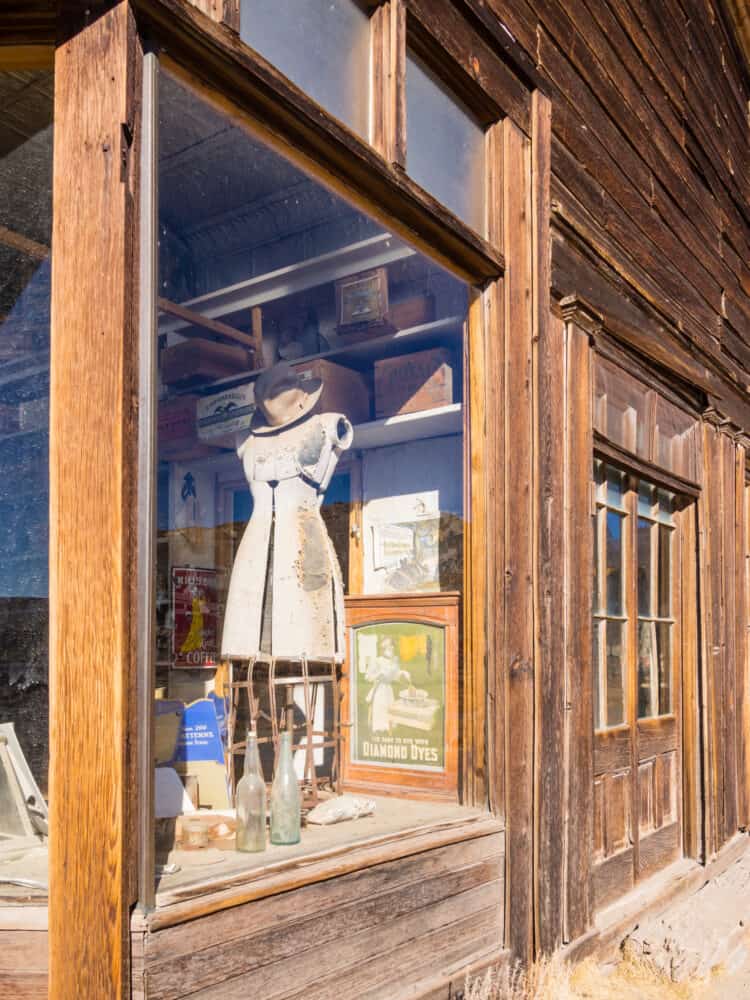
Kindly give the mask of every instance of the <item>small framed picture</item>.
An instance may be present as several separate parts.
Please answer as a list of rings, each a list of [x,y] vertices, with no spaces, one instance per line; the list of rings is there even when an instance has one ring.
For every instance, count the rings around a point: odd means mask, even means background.
[[[455,798],[457,787],[458,749],[458,637],[459,595],[453,592],[437,594],[356,596],[346,598],[348,643],[342,711],[344,750],[342,757],[342,781],[344,789],[440,798]]]

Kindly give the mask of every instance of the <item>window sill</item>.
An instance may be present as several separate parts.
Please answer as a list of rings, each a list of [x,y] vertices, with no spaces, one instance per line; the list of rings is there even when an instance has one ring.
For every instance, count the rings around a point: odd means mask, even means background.
[[[260,855],[240,855],[235,852],[223,852],[227,857],[214,864],[200,866],[162,877],[157,888],[156,909],[150,912],[136,911],[130,924],[133,931],[153,931],[264,897],[453,843],[501,832],[503,825],[485,811],[447,804],[381,798],[377,800],[376,815],[347,823],[305,830],[301,844],[283,847],[270,847]]]

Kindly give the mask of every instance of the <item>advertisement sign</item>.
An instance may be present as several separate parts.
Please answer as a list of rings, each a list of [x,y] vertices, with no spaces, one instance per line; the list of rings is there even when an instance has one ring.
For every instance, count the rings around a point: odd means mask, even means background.
[[[212,569],[198,569],[190,567],[173,567],[172,575],[173,640],[172,661],[173,668],[190,668],[215,667],[218,661],[220,622],[220,612],[218,600],[217,571]]]

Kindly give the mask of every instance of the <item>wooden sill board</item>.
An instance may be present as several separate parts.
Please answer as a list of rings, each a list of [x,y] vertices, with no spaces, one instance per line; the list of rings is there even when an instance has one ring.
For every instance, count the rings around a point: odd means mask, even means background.
[[[302,843],[293,847],[271,848],[263,854],[263,863],[253,865],[252,856],[240,856],[231,851],[226,862],[205,867],[198,874],[195,869],[164,878],[156,896],[156,909],[149,913],[135,912],[130,925],[133,931],[152,931],[270,895],[448,844],[501,832],[504,826],[486,812],[443,804],[381,799],[377,803],[389,802],[392,811],[387,820],[368,824],[365,820],[307,831]]]

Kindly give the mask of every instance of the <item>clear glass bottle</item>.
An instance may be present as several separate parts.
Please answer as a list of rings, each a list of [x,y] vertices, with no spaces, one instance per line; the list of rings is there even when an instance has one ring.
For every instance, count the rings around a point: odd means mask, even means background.
[[[280,744],[277,764],[271,791],[270,812],[271,844],[294,844],[300,842],[301,818],[301,795],[298,781],[294,766],[292,747],[292,733],[286,729],[280,735]]]
[[[246,852],[260,852],[266,850],[266,787],[260,763],[257,738],[255,732],[247,732],[244,772],[237,786],[236,793],[236,815],[237,819],[236,840],[236,850]]]

